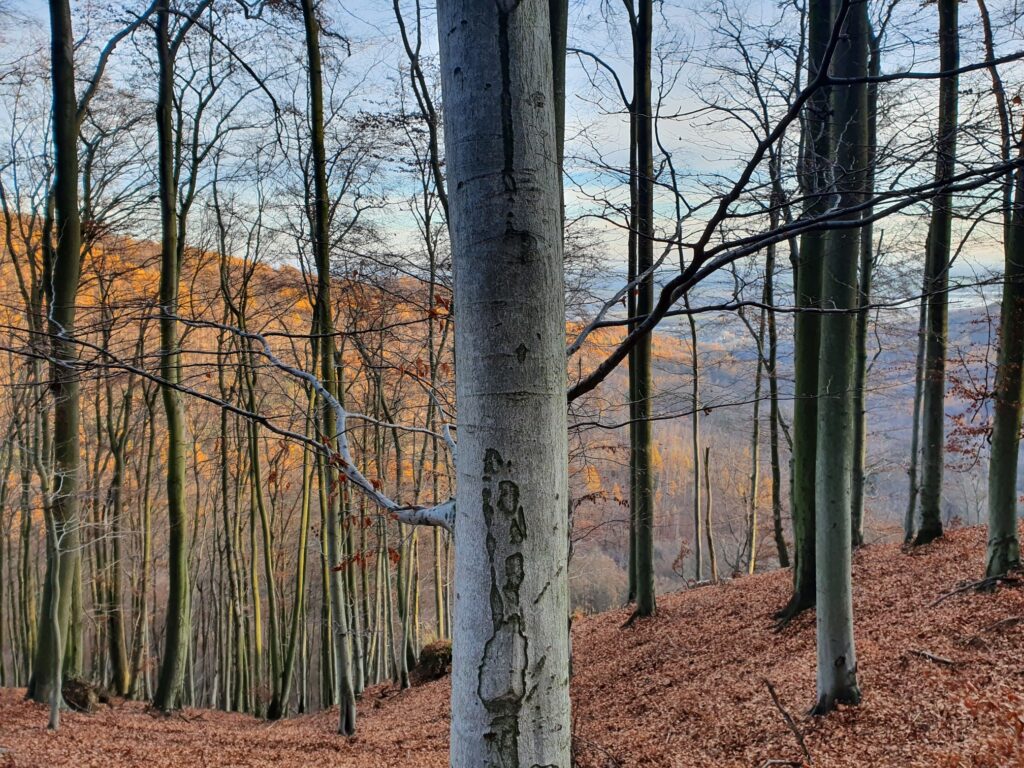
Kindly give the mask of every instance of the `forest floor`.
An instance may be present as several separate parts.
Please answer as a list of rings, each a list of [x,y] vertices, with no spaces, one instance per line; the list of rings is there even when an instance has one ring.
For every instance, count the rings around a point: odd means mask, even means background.
[[[628,610],[578,619],[574,624],[574,744],[580,768],[747,766],[803,766],[847,768],[855,766],[971,766],[993,768],[1024,764],[1024,589],[1005,585],[993,593],[955,590],[978,577],[984,562],[985,529],[954,530],[944,539],[906,554],[894,545],[868,546],[854,557],[854,595],[862,704],[819,719],[805,715],[814,698],[814,616],[808,612],[777,633],[770,615],[788,597],[789,572],[779,571],[660,597],[657,616],[622,629]],[[360,704],[359,736],[349,740],[335,736],[332,713],[302,716],[275,723],[206,710],[188,710],[170,718],[149,713],[142,704],[118,702],[91,715],[68,713],[58,734],[46,732],[46,708],[23,701],[22,690],[0,690],[0,768],[228,766],[441,768],[447,765],[449,683],[444,679],[401,692],[381,687],[367,692]],[[769,683],[777,693],[779,704],[773,703]],[[794,719],[787,726],[783,709]]]

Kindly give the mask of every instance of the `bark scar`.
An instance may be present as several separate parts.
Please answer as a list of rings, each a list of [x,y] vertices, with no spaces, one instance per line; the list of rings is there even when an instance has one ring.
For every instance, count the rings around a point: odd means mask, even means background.
[[[520,712],[526,693],[526,675],[529,664],[529,650],[519,594],[525,577],[524,558],[520,546],[527,536],[524,511],[519,502],[519,486],[512,478],[512,461],[505,462],[497,450],[489,449],[485,452],[482,497],[483,517],[487,531],[486,548],[491,581],[489,598],[493,631],[486,643],[478,671],[478,696],[491,718],[489,731],[485,734],[490,766],[515,768],[519,766],[518,745]]]
[[[502,175],[506,192],[514,194],[517,188],[514,172],[515,141],[512,115],[511,66],[508,23],[510,15],[518,5],[518,0],[497,0],[498,19],[499,55],[502,81],[501,108],[502,137],[504,160]]]

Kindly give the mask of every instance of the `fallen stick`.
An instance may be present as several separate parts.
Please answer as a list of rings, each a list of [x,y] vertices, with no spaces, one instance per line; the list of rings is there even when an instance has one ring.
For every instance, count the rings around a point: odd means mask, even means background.
[[[949,666],[956,666],[957,662],[953,660],[935,655],[927,651],[919,649],[910,649],[909,653],[919,656],[929,661],[939,664]]]
[[[807,764],[813,765],[813,759],[807,747],[802,733],[791,716],[783,706],[773,685],[769,680],[763,679],[774,704],[782,716],[784,722],[795,737],[806,759]],[[768,761],[764,765],[786,765],[786,762],[776,761]],[[794,761],[789,761],[788,765],[800,766],[802,763]]]

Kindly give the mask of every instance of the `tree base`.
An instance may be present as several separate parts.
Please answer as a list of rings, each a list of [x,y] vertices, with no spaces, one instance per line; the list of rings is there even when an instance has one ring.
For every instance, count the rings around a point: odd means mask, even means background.
[[[943,536],[943,530],[940,522],[938,524],[921,527],[913,541],[913,547],[921,546],[929,543]]]
[[[986,578],[991,579],[1004,577],[1021,570],[1020,552],[1018,538],[1014,535],[1009,537],[990,540],[988,544],[986,571]]]
[[[337,731],[339,735],[347,737],[354,737],[356,730],[356,715],[354,703],[348,704],[342,704],[340,713],[338,730]]]
[[[281,701],[276,697],[274,697],[269,704],[266,715],[266,719],[270,721],[276,721],[282,719],[284,716],[284,709]]]
[[[833,694],[824,694],[820,696],[814,707],[810,710],[809,715],[817,717],[824,716],[835,710],[841,704],[848,706],[855,706],[859,704],[861,700],[861,693],[858,686],[855,684],[847,690]]]

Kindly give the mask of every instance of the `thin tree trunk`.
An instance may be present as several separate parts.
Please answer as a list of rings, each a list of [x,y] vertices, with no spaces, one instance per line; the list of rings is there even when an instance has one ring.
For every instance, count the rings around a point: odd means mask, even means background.
[[[124,443],[118,447],[115,459],[115,465],[110,490],[112,497],[111,527],[112,545],[112,561],[110,565],[111,576],[108,588],[109,593],[108,606],[108,639],[110,662],[113,674],[113,685],[116,693],[121,696],[126,696],[130,686],[130,674],[125,632],[124,609],[122,598],[123,578],[123,560],[122,539],[124,535],[123,526],[123,502],[122,489],[124,474]]]
[[[948,326],[948,274],[951,249],[952,194],[942,192],[933,199],[926,253],[927,323],[922,409],[922,457],[920,499],[921,521],[914,544],[926,544],[942,535],[941,511],[945,439],[945,372]],[[936,140],[936,160],[935,181],[940,184],[951,178],[955,169],[959,76],[953,75],[940,80],[938,133]],[[958,0],[938,0],[940,63],[940,71],[954,71],[959,64]]]
[[[56,656],[53,660],[54,674],[55,678],[52,683],[49,690],[49,711],[48,730],[58,731],[60,723],[60,710],[63,705],[62,688],[62,671],[63,663],[61,646],[58,642],[56,649]],[[49,619],[54,636],[59,637],[61,632],[60,619],[60,610],[61,580],[57,577],[53,582],[53,593],[49,608]],[[49,560],[55,563],[59,561],[61,549],[61,539],[57,519],[49,515],[48,520],[49,527],[48,540]]]
[[[758,535],[758,524],[757,513],[760,472],[760,404],[763,382],[762,352],[764,345],[764,336],[766,328],[766,313],[763,307],[760,313],[757,341],[758,353],[756,364],[751,443],[751,462],[747,516],[748,536],[747,549],[748,557],[747,568],[748,574],[754,574],[756,566]]]
[[[247,440],[249,448],[250,479],[252,494],[259,517],[261,536],[261,550],[266,584],[271,686],[271,706],[276,702],[282,707],[281,694],[282,679],[279,619],[277,599],[271,523],[266,501],[258,444],[257,426],[250,422],[247,426]],[[243,370],[242,375],[247,391],[247,407],[252,413],[257,411],[255,391],[255,357],[249,345],[245,344],[245,352],[249,360],[248,370]],[[259,591],[254,589],[254,601],[259,602]],[[255,551],[253,558],[255,565]]]
[[[915,373],[915,384],[913,406],[912,429],[908,476],[909,480],[908,501],[904,521],[904,541],[909,544],[913,539],[916,527],[916,513],[919,490],[918,464],[920,453],[920,423],[924,372],[925,340],[927,332],[927,289],[923,288],[919,307],[919,311]]]
[[[769,385],[769,440],[772,483],[772,514],[774,539],[779,566],[783,568],[789,567],[790,562],[783,528],[782,513],[782,481],[779,432],[780,420],[777,370],[778,342],[775,313],[770,311],[767,316],[768,342],[768,358],[766,368]],[[776,261],[776,248],[773,243],[767,250],[765,270],[764,303],[770,307],[774,306],[774,276]]]
[[[302,0],[309,73],[311,142],[314,183],[314,243],[317,274],[317,291],[315,309],[317,320],[317,333],[322,337],[319,346],[321,374],[325,388],[335,397],[338,393],[336,374],[331,293],[329,215],[329,195],[327,181],[319,23],[315,15],[313,0]],[[338,733],[345,735],[355,734],[356,712],[351,667],[351,648],[340,567],[340,509],[337,493],[329,494],[325,532],[328,569],[327,580],[330,602],[330,615],[339,702]],[[333,447],[339,438],[335,411],[324,402],[323,432]],[[330,466],[325,466],[323,480],[334,471]]]
[[[186,458],[184,414],[180,396],[174,386],[181,382],[181,365],[177,321],[180,271],[177,212],[177,182],[174,170],[175,156],[173,115],[174,62],[169,30],[170,11],[168,0],[161,0],[158,6],[156,31],[159,74],[157,105],[157,124],[159,155],[159,190],[161,218],[160,319],[160,374],[166,384],[161,389],[167,427],[166,486],[169,527],[168,550],[168,583],[165,640],[154,706],[164,712],[179,707],[191,631],[190,618],[185,476]]]
[[[76,300],[80,278],[81,234],[78,200],[78,124],[75,85],[74,45],[70,8],[67,0],[51,0],[51,76],[53,91],[53,130],[55,175],[53,191],[58,237],[48,288],[48,328],[51,335],[53,412],[53,494],[46,502],[47,536],[52,557],[48,558],[39,632],[29,696],[37,702],[60,702],[61,671],[65,645],[69,640],[74,580],[79,558],[79,383],[73,362],[78,358],[74,341]]]
[[[638,414],[639,395],[638,391],[639,365],[636,348],[630,350],[627,357],[628,377],[629,452],[629,520],[628,543],[628,603],[636,602],[637,586],[637,513],[639,509],[637,459],[639,427]],[[630,203],[627,242],[627,280],[630,285],[637,279],[638,226],[638,192],[637,141],[638,121],[634,101],[630,106],[629,118],[630,122]],[[638,290],[629,290],[627,298],[627,314],[630,319],[637,317]],[[634,326],[631,322],[627,331],[634,331]]]
[[[8,584],[13,588],[13,581],[9,575],[9,559],[10,525],[5,524],[4,520],[9,498],[9,488],[8,484],[13,462],[12,431],[8,427],[8,433],[0,452],[3,457],[3,470],[0,474],[0,687],[7,687],[8,681],[6,658],[7,640],[7,625],[8,614],[4,605],[4,599]],[[14,636],[12,632],[11,653],[15,654]]]
[[[306,560],[311,502],[311,488],[312,478],[310,466],[310,456],[308,448],[304,448],[302,462],[302,483],[300,507],[299,535],[296,564],[295,587],[295,595],[281,682],[276,696],[271,702],[268,712],[268,719],[278,719],[286,714],[290,696],[300,632],[305,610],[306,575],[307,569]],[[314,405],[314,396],[310,392],[307,410],[306,431],[309,435]]]
[[[149,597],[152,543],[151,534],[151,514],[152,508],[151,485],[153,466],[156,451],[155,394],[146,393],[146,399],[148,432],[145,462],[143,470],[142,493],[140,518],[141,554],[141,573],[138,590],[138,605],[130,675],[132,683],[129,693],[130,698],[140,699],[151,695],[148,689],[149,607]]]
[[[854,548],[864,544],[865,471],[867,448],[867,418],[866,401],[868,370],[868,357],[867,353],[869,316],[867,308],[870,304],[874,266],[874,249],[873,224],[868,220],[861,230],[859,278],[857,298],[856,341],[854,379],[854,465],[852,483],[851,522],[851,540]],[[867,86],[867,162],[865,172],[864,195],[870,197],[874,195],[877,130],[878,84],[873,82]],[[869,54],[868,75],[874,77],[880,73],[880,40],[869,26]],[[869,220],[873,209],[869,207],[862,215]]]
[[[656,608],[654,570],[654,526],[655,522],[652,421],[652,334],[645,334],[635,348],[636,373],[634,379],[636,391],[636,443],[633,450],[636,478],[635,534],[636,538],[636,615],[652,616]],[[650,271],[653,264],[654,209],[653,116],[651,98],[651,68],[653,0],[639,0],[633,36],[633,107],[636,119],[637,187],[637,275]],[[654,275],[649,273],[638,286],[636,311],[639,317],[650,313],[654,300]]]
[[[124,486],[126,470],[126,450],[130,433],[130,424],[135,387],[135,377],[130,376],[123,394],[116,423],[113,416],[114,396],[109,377],[106,384],[108,438],[114,463],[108,494],[111,517],[111,539],[112,557],[109,565],[110,581],[108,588],[108,647],[115,691],[119,696],[126,696],[131,688],[131,673],[129,655],[126,638],[124,607],[122,594],[123,586]],[[136,357],[140,357],[143,350],[143,338],[141,334],[136,346]]]
[[[700,371],[698,351],[698,333],[694,316],[688,310],[687,314],[691,343],[691,362],[692,378],[691,401],[692,418],[691,423],[691,437],[693,461],[693,505],[694,527],[694,553],[695,557],[694,578],[699,582],[703,577],[702,510],[701,490],[702,484],[700,439],[700,414],[699,381]],[[684,305],[687,310],[690,308],[688,295],[684,295]]]
[[[321,707],[325,708],[334,704],[337,698],[335,689],[337,685],[334,635],[331,613],[331,597],[330,586],[332,577],[328,558],[327,535],[327,521],[330,511],[327,486],[328,480],[328,469],[322,456],[318,454],[316,458],[318,479],[318,499],[320,511],[320,537],[321,603],[321,660],[320,671]]]
[[[714,539],[712,519],[712,504],[713,500],[710,464],[710,446],[706,446],[704,452],[704,479],[706,490],[705,528],[707,539],[707,545],[710,570],[710,576],[712,583],[717,583],[719,579],[718,565]]]

